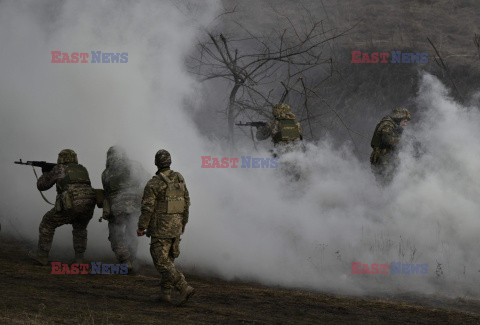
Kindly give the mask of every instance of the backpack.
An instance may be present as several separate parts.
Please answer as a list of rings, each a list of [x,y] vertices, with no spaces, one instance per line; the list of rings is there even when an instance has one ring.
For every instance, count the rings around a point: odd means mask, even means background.
[[[163,179],[167,186],[165,194],[166,208],[166,214],[174,214],[183,213],[185,209],[185,197],[184,199],[185,191],[185,183],[182,176],[178,174],[174,175],[172,180],[162,173],[157,174]]]
[[[60,212],[64,211],[69,212],[71,211],[82,210],[82,208],[74,204],[75,201],[84,200],[89,200],[95,203],[95,192],[91,186],[88,171],[82,165],[71,163],[66,165],[65,172],[65,177],[57,181],[57,190],[58,194],[55,206],[56,211]],[[67,187],[72,184],[82,184],[86,186],[72,188]]]
[[[275,143],[283,141],[292,141],[297,139],[301,139],[301,136],[300,131],[294,119],[279,119],[278,122],[278,131],[274,134],[273,139]]]

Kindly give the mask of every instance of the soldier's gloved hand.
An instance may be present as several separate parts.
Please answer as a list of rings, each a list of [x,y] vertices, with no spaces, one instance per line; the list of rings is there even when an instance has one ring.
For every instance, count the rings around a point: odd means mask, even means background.
[[[139,237],[144,235],[145,233],[145,229],[143,229],[139,228],[138,230],[137,228],[137,236],[139,236]]]
[[[42,172],[43,174],[49,172],[50,171],[49,168],[45,167],[41,167]]]

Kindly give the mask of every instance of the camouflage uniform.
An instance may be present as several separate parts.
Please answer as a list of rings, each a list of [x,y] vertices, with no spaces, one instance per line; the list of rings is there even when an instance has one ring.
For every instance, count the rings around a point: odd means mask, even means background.
[[[156,174],[147,184],[145,188],[142,201],[141,214],[138,224],[140,230],[148,229],[148,233],[151,237],[150,250],[154,264],[161,276],[161,286],[163,294],[169,297],[174,288],[181,292],[185,292],[189,287],[183,274],[175,268],[174,261],[180,254],[179,248],[180,238],[189,217],[190,197],[184,179],[180,173],[172,171],[169,167],[171,162],[170,155],[164,149],[157,153],[155,161],[159,169]],[[173,181],[173,183],[183,187],[183,197],[175,199],[181,202],[183,212],[167,213],[169,210],[167,199],[167,181]]]
[[[272,112],[274,119],[270,121],[264,126],[257,128],[256,137],[259,140],[264,140],[271,136],[275,146],[288,144],[296,140],[302,140],[302,130],[299,122],[295,120],[295,115],[290,111],[290,107],[286,104],[280,103],[273,107]]]
[[[146,179],[146,172],[139,163],[129,160],[124,150],[118,146],[110,147],[107,153],[106,169],[102,172],[102,183],[104,190],[105,198],[103,206],[103,213],[102,218],[108,220],[109,236],[108,238],[111,243],[111,247],[119,263],[128,263],[131,268],[131,263],[134,259],[136,254],[138,243],[138,239],[136,235],[136,219],[140,213],[141,197],[141,188],[144,183],[142,179]]]
[[[396,150],[400,142],[403,129],[400,123],[403,120],[410,120],[411,116],[408,110],[403,108],[396,108],[389,115],[384,117],[376,126],[371,142],[371,146],[373,150],[370,157],[371,167],[378,180],[383,183],[387,183],[391,181],[396,167]]]
[[[77,261],[82,261],[87,243],[87,226],[93,215],[96,201],[95,197],[95,193],[91,186],[87,170],[83,166],[78,164],[77,156],[73,150],[65,149],[60,152],[57,164],[51,171],[45,173],[38,179],[37,184],[38,190],[43,191],[50,189],[56,183],[57,194],[55,207],[44,215],[39,227],[39,235],[37,256],[40,263],[47,264],[48,256],[52,243],[55,229],[65,224],[73,224],[73,244]]]

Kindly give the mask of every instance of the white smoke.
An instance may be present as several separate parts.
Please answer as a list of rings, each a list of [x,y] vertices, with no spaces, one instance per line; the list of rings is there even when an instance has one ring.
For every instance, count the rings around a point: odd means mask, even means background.
[[[100,174],[105,167],[106,150],[112,145],[121,144],[126,148],[130,157],[141,162],[150,173],[154,173],[153,156],[159,148],[168,149],[185,166],[189,166],[191,140],[199,137],[189,121],[188,110],[182,110],[185,99],[193,94],[196,86],[192,78],[185,72],[184,61],[196,39],[196,33],[202,25],[212,20],[216,9],[216,1],[206,1],[199,4],[180,1],[143,1],[137,4],[126,1],[9,1],[0,3],[0,39],[2,43],[0,68],[1,126],[1,166],[3,203],[4,231],[20,232],[34,239],[38,234],[38,225],[47,208],[36,190],[33,173],[29,168],[12,164],[17,159],[55,161],[59,150],[72,147],[77,153],[80,163],[88,167],[94,188],[101,188]],[[97,51],[128,54],[128,63],[52,63],[51,51],[60,51],[69,53]],[[98,210],[89,226],[89,253],[109,253],[106,223],[98,224]],[[52,254],[65,246],[71,254],[71,235],[69,227],[62,227],[56,234]],[[53,189],[45,194],[53,201],[55,194]],[[188,168],[178,167],[189,174]]]
[[[192,201],[189,223],[182,241],[179,264],[185,268],[230,279],[248,279],[276,285],[301,287],[355,294],[382,292],[416,291],[478,296],[479,263],[476,257],[480,244],[476,241],[479,205],[479,184],[474,180],[480,169],[479,117],[478,107],[462,107],[449,98],[445,87],[433,76],[423,74],[417,101],[420,112],[404,133],[415,135],[427,150],[420,158],[413,158],[408,144],[400,153],[401,163],[393,183],[385,188],[378,187],[367,163],[355,158],[349,145],[336,149],[328,139],[307,146],[307,152],[285,155],[281,165],[294,163],[304,179],[296,183],[280,169],[201,169],[201,156],[224,157],[220,145],[204,139],[196,130],[187,113],[195,108],[184,104],[202,105],[193,95],[201,89],[184,70],[184,58],[192,49],[201,27],[213,19],[216,8],[214,1],[203,7],[180,6],[174,2],[143,1],[135,4],[121,1],[43,2],[33,5],[29,2],[0,2],[0,63],[1,151],[2,232],[18,232],[36,240],[40,218],[48,208],[35,190],[32,173],[28,168],[12,165],[17,158],[54,161],[61,148],[74,148],[89,171],[95,188],[101,187],[100,174],[104,167],[106,150],[113,144],[121,144],[153,174],[153,156],[158,149],[165,148],[172,153],[172,169],[180,171],[186,179]],[[89,52],[96,49],[106,52],[129,52],[127,64],[51,64],[51,50]],[[387,264],[397,262],[428,265],[428,275],[351,274],[351,262]],[[110,255],[106,224],[97,222],[98,212],[89,225],[88,258]],[[71,251],[71,229],[67,225],[56,232],[52,256],[64,249]],[[234,156],[270,157],[267,151],[255,152],[245,145]],[[141,257],[149,259],[147,239],[141,239]],[[52,189],[46,196],[55,196]]]
[[[419,122],[406,128],[404,138],[414,135],[422,144],[425,152],[420,157],[414,158],[411,143],[407,143],[400,153],[400,165],[393,183],[384,189],[377,185],[367,162],[357,161],[351,147],[332,148],[328,139],[309,146],[306,154],[298,153],[284,157],[286,161],[294,161],[308,181],[290,184],[278,170],[205,170],[210,180],[203,185],[203,200],[211,200],[214,192],[216,201],[201,211],[201,218],[192,219],[192,225],[201,229],[185,236],[185,261],[228,278],[251,278],[270,284],[296,286],[348,293],[419,291],[427,293],[440,292],[444,294],[479,296],[478,288],[471,285],[479,280],[480,265],[475,257],[480,245],[475,239],[480,221],[478,215],[480,204],[477,199],[480,187],[474,180],[480,168],[480,146],[478,142],[480,115],[477,107],[462,107],[449,98],[445,88],[434,76],[423,74],[417,101],[419,114],[413,118]],[[428,264],[428,274],[352,274],[351,261],[366,264],[389,264],[394,261],[406,264]]]

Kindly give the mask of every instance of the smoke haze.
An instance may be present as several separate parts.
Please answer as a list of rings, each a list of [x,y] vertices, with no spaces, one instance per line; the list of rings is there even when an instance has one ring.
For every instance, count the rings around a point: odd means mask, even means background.
[[[392,185],[383,189],[377,186],[368,162],[357,159],[349,142],[338,148],[328,136],[314,144],[307,144],[307,152],[286,154],[280,161],[281,165],[295,164],[302,175],[302,182],[292,182],[280,169],[201,169],[201,156],[227,157],[221,145],[202,136],[190,118],[208,94],[185,70],[183,63],[203,29],[217,14],[219,4],[211,0],[200,6],[189,2],[145,1],[134,4],[125,1],[37,1],[2,1],[0,5],[0,60],[1,154],[2,232],[11,232],[36,241],[41,216],[49,209],[36,190],[32,173],[27,167],[12,165],[16,159],[55,161],[60,149],[71,148],[77,152],[80,163],[87,167],[94,187],[101,188],[100,175],[105,166],[105,152],[111,145],[120,144],[153,175],[155,151],[163,147],[172,153],[172,168],[182,173],[186,180],[192,201],[189,223],[182,241],[179,264],[186,269],[230,279],[253,280],[268,284],[354,294],[413,291],[459,295],[480,296],[480,289],[473,284],[479,281],[478,243],[480,186],[475,180],[480,171],[480,115],[477,107],[463,107],[451,99],[447,89],[433,76],[425,73],[418,75],[420,87],[415,100],[417,113],[404,133],[414,135],[427,150],[420,158],[413,158],[411,145],[405,145],[400,154],[401,164]],[[128,52],[128,64],[51,64],[50,52],[56,50],[67,52]],[[428,274],[389,275],[351,275],[351,262],[387,264],[397,262],[428,265]],[[89,225],[88,258],[114,257],[109,248],[107,223],[98,223],[99,209]],[[57,230],[51,255],[73,254],[70,226]],[[233,156],[270,157],[269,151],[254,151],[247,142]],[[140,256],[149,261],[148,240],[141,238]],[[53,200],[54,189],[45,194]]]

